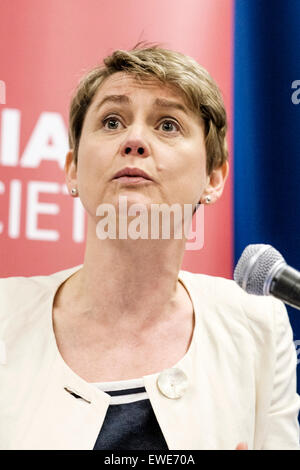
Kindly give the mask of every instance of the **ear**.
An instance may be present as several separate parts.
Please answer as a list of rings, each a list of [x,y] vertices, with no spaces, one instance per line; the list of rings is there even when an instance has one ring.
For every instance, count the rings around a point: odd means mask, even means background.
[[[77,188],[77,167],[74,160],[74,152],[72,149],[67,153],[64,167],[66,183],[70,194],[71,194],[72,187],[73,188]]]
[[[212,170],[211,174],[207,176],[207,184],[201,198],[201,202],[204,203],[205,201],[205,197],[209,195],[211,198],[211,203],[215,202],[221,197],[229,171],[229,164],[227,160],[223,165],[213,170]]]

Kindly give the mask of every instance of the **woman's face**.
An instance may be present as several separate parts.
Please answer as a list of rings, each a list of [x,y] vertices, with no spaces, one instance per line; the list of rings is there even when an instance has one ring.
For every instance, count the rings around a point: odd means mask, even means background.
[[[128,205],[136,203],[147,205],[154,204],[197,204],[209,182],[206,170],[206,152],[204,138],[203,123],[193,112],[188,109],[180,93],[174,89],[163,85],[155,80],[139,82],[133,77],[122,72],[118,72],[108,78],[98,90],[86,114],[78,151],[78,163],[76,168],[70,156],[67,167],[70,188],[76,186],[83,205],[91,217],[96,219],[96,209],[102,203],[110,203],[117,207],[119,196],[127,196]],[[120,179],[113,179],[115,174],[126,167],[137,168],[147,173],[151,179],[138,184]]]

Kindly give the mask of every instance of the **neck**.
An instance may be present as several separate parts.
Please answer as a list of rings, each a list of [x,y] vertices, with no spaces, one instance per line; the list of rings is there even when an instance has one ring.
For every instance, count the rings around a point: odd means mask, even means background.
[[[182,262],[185,245],[185,239],[177,240],[114,240],[110,239],[100,240],[96,235],[95,227],[90,222],[87,232],[87,240],[83,268],[78,272],[74,281],[73,298],[81,312],[89,313],[103,322],[112,324],[122,319],[142,325],[153,323],[157,319],[173,311],[178,301],[180,287],[178,281],[178,275]]]

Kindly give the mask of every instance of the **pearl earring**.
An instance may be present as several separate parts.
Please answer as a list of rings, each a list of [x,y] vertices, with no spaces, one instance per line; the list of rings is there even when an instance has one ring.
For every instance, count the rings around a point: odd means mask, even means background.
[[[205,198],[205,201],[208,205],[211,201],[211,198],[208,194]]]
[[[77,196],[78,193],[77,188],[72,188],[71,191],[71,195],[73,196]]]

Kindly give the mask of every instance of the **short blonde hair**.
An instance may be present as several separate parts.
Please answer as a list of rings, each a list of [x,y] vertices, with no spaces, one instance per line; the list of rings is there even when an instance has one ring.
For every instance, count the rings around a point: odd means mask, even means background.
[[[207,157],[207,173],[210,174],[212,170],[221,166],[228,158],[228,153],[226,140],[227,122],[226,112],[221,94],[217,85],[205,68],[201,66],[192,58],[181,53],[162,48],[159,44],[139,43],[130,51],[116,50],[103,60],[103,64],[92,69],[82,77],[71,101],[69,119],[69,143],[74,152],[74,160],[77,165],[79,143],[86,113],[97,91],[106,78],[118,72],[124,72],[134,75],[136,79],[151,79],[155,78],[163,84],[175,87],[181,94],[190,110],[200,117],[205,123],[205,141]]]

